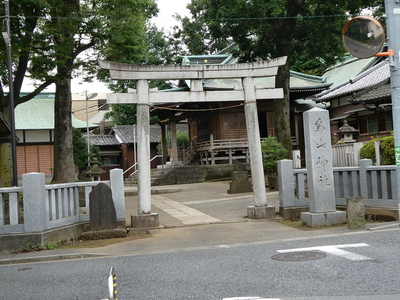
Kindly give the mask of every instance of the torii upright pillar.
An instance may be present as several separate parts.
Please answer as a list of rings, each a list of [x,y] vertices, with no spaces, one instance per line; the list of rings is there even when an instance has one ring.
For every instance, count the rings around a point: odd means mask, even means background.
[[[137,103],[137,109],[138,135],[137,133],[138,147],[138,216],[132,216],[132,227],[150,227],[158,225],[158,214],[151,214],[150,151],[150,145],[149,141],[150,127],[149,105],[159,103],[206,102],[239,101],[245,101],[245,114],[250,156],[250,161],[254,194],[254,206],[247,207],[248,218],[267,218],[275,216],[275,208],[267,205],[260,139],[256,99],[283,99],[283,90],[276,88],[255,88],[254,83],[254,77],[268,77],[275,76],[279,66],[284,65],[287,58],[283,57],[274,60],[255,63],[228,65],[164,66],[141,66],[103,61],[99,61],[101,68],[110,70],[111,78],[115,80],[137,80],[137,91],[130,91],[124,94],[107,94],[107,102],[112,104]],[[183,79],[192,80],[191,90],[187,92],[168,93],[168,97],[163,93],[154,92],[149,90],[148,80],[176,80]],[[237,78],[242,78],[243,89],[235,89],[228,91],[212,91],[204,92],[201,81],[207,79],[220,79]]]
[[[138,182],[141,182],[138,186],[138,199],[140,200],[138,203],[138,215],[147,214],[151,214],[151,201],[145,200],[151,198],[151,183],[150,160],[150,125],[149,102],[149,86],[148,81],[143,79],[137,81],[137,91],[138,95],[137,108],[137,123],[140,129],[137,133],[137,148],[139,160],[138,169]]]

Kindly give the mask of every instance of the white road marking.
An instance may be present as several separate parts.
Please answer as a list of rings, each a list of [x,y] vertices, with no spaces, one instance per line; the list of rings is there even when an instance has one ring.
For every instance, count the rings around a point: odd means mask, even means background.
[[[350,251],[342,250],[342,248],[349,248],[366,247],[370,245],[364,243],[360,243],[358,244],[333,245],[326,246],[310,247],[293,249],[279,250],[276,252],[283,253],[297,252],[306,251],[320,251],[347,259],[355,261],[362,261],[373,260],[373,259],[368,257],[351,252]]]
[[[174,217],[179,220],[184,224],[189,225],[209,223],[217,223],[222,221],[218,219],[203,213],[195,209],[189,207],[181,203],[167,198],[159,195],[152,195],[152,205],[153,205]]]

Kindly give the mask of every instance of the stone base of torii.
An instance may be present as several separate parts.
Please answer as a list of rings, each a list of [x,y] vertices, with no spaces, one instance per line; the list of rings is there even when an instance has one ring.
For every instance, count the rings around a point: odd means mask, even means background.
[[[259,88],[254,85],[254,77],[274,77],[277,73],[278,67],[284,65],[287,58],[282,57],[273,60],[260,62],[229,65],[206,65],[184,66],[179,65],[157,66],[123,64],[105,61],[99,62],[101,68],[109,70],[112,80],[137,80],[137,90],[131,90],[127,93],[116,93],[107,95],[107,103],[114,104],[137,104],[137,120],[138,194],[138,216],[132,216],[134,227],[153,227],[158,226],[158,215],[151,213],[150,149],[150,120],[149,105],[160,103],[205,102],[238,101],[244,101],[245,116],[250,157],[250,162],[254,195],[254,206],[247,207],[248,217],[253,219],[270,218],[275,216],[275,207],[267,205],[267,200],[264,176],[256,99],[283,99],[283,90],[276,88]],[[181,80],[191,80],[190,92],[178,92],[165,94],[149,90],[149,80]],[[202,82],[206,79],[226,79],[228,78],[241,78],[243,88],[232,87],[232,91],[210,91],[204,92]]]

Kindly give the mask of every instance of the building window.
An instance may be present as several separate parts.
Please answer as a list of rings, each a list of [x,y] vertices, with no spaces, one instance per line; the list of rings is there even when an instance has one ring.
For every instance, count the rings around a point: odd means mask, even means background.
[[[359,117],[359,126],[360,134],[372,133],[376,133],[385,131],[389,131],[393,130],[392,118],[390,114],[376,114],[372,115]]]
[[[118,156],[104,156],[100,157],[101,162],[103,166],[119,166],[120,164],[120,157]]]

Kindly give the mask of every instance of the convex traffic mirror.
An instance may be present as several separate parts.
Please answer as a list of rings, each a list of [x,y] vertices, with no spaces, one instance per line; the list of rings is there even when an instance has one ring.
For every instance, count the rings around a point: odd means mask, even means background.
[[[369,16],[357,16],[349,21],[345,26],[342,31],[342,37],[344,45],[348,52],[352,55],[359,58],[368,58],[373,56],[380,52],[382,48],[385,41],[385,35],[383,27],[379,21]]]

